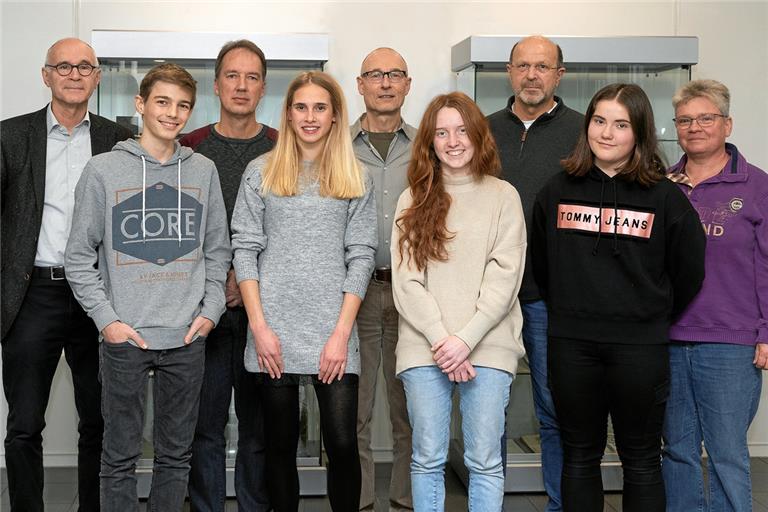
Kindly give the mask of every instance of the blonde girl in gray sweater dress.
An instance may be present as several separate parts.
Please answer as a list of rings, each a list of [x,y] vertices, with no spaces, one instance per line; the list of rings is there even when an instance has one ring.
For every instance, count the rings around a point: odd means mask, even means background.
[[[361,478],[356,439],[357,393],[359,366],[358,339],[354,322],[372,272],[377,241],[376,213],[372,182],[354,156],[349,133],[345,101],[339,84],[325,72],[302,73],[289,85],[281,121],[280,137],[274,150],[250,162],[244,174],[232,220],[234,266],[249,321],[249,340],[245,353],[246,370],[261,373],[267,450],[267,477],[271,502],[276,512],[298,510],[299,486],[295,460],[299,434],[299,384],[312,382],[318,399],[323,439],[328,456],[328,493],[333,512],[358,511]]]

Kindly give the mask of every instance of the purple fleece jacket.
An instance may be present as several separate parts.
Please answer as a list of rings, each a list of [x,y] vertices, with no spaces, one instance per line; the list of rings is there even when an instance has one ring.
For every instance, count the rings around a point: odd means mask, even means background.
[[[714,342],[747,345],[753,345],[759,342],[768,343],[768,175],[760,169],[748,163],[733,144],[725,144],[730,158],[722,172],[702,182],[692,189],[687,185],[679,184],[699,214],[707,237],[705,260],[706,275],[701,291],[671,326],[670,340],[697,342]],[[684,155],[681,160],[669,170],[670,174],[683,172],[687,159]]]

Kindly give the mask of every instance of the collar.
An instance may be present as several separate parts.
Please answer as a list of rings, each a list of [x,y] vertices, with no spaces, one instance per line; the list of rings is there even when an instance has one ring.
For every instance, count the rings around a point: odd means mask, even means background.
[[[564,106],[564,102],[559,96],[555,95],[553,98],[556,104],[548,111],[543,113],[532,122],[536,123],[547,121],[555,117],[558,112],[561,111]],[[511,96],[508,100],[507,107],[507,111],[513,118],[513,119],[522,124],[523,122],[514,112],[512,108],[515,101],[515,96]]]
[[[57,128],[62,128],[64,127],[60,124],[52,110],[52,105],[53,104],[49,103],[46,109],[46,132],[49,136],[53,130]],[[75,126],[75,130],[76,129],[81,126],[90,127],[90,114],[87,110],[84,118]]]
[[[401,118],[400,124],[395,133],[401,132],[411,143],[415,138],[417,130],[408,124]],[[362,122],[366,115],[364,112],[350,128],[352,137],[353,140],[362,134],[367,134],[368,132],[362,128]]]
[[[730,143],[725,143],[725,148],[730,157],[721,171],[717,174],[709,178],[701,183],[712,182],[735,182],[746,181],[747,177],[746,167],[743,160],[736,146]],[[671,181],[691,187],[689,178],[685,172],[685,168],[688,160],[687,155],[684,154],[678,163],[671,167],[668,172],[668,177]]]

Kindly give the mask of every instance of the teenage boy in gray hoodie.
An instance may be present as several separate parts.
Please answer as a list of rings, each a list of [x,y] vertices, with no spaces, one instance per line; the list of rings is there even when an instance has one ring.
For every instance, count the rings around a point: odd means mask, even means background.
[[[72,228],[66,251],[66,272],[75,296],[101,332],[102,411],[105,426],[100,476],[101,509],[105,512],[129,512],[139,510],[134,469],[141,454],[146,392],[149,373],[154,370],[154,467],[148,510],[181,511],[186,493],[190,457],[204,367],[205,339],[225,309],[224,285],[231,255],[225,209],[215,165],[210,160],[175,142],[188,119],[195,102],[196,83],[186,70],[172,63],[151,68],[141,83],[135,109],[143,116],[144,129],[139,141],[130,140],[117,144],[112,151],[90,159],[76,188]]]

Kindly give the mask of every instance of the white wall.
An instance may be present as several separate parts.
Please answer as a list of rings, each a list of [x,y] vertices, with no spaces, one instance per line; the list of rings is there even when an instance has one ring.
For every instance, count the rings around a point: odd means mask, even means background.
[[[90,0],[17,2],[0,0],[0,77],[0,117],[4,118],[40,108],[49,99],[39,72],[47,47],[57,38],[73,35],[88,40],[92,29],[247,32],[319,32],[331,35],[330,59],[326,69],[340,80],[347,93],[352,115],[363,110],[363,104],[356,92],[355,79],[362,59],[370,49],[380,46],[395,46],[407,59],[413,84],[403,115],[415,125],[428,102],[435,94],[453,89],[454,77],[450,70],[450,46],[470,35],[542,33],[552,35],[694,35],[700,37],[700,60],[693,70],[694,78],[714,78],[722,81],[731,88],[734,131],[731,139],[752,163],[768,170],[768,99],[768,1],[617,1],[605,2],[561,1],[458,2],[444,1],[405,2],[347,1],[264,2],[260,1],[118,1]],[[48,416],[51,427],[47,435],[46,453],[74,453],[74,417],[71,411],[71,385],[65,371],[58,376]],[[753,454],[768,455],[768,390],[763,393],[764,403],[750,433]],[[384,449],[388,441],[384,423],[379,423],[375,438]],[[5,403],[1,403],[0,417],[5,417]]]

